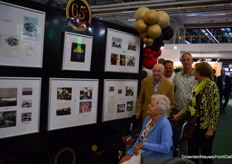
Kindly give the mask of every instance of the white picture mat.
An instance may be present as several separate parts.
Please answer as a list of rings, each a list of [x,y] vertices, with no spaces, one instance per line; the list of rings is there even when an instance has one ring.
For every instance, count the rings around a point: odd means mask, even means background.
[[[66,32],[65,31],[64,47],[63,58],[63,62],[62,69],[65,70],[75,70],[90,71],[91,61],[92,51],[92,47],[93,37],[91,36],[83,35],[74,33]],[[84,46],[84,49],[82,46],[82,48],[84,52],[82,54],[84,58],[85,59],[78,59],[74,58],[75,55],[73,51],[74,51],[73,45],[74,46],[78,44]]]
[[[8,78],[10,77],[0,77],[0,93],[1,101],[4,96],[5,97],[12,98],[9,93],[6,93],[6,90],[14,89],[17,90],[17,93],[13,95],[16,96],[17,101],[17,105],[11,106],[2,105],[2,101],[1,103],[0,110],[0,120],[5,122],[0,122],[0,138],[2,138],[20,135],[34,133],[39,131],[39,127],[40,107],[41,85],[41,78],[18,78],[14,77]],[[11,120],[9,120],[9,114],[8,117],[6,113],[13,112],[11,111],[16,111],[16,126],[12,126]],[[31,116],[31,120],[22,120],[22,114],[24,114],[27,113]],[[26,90],[24,89],[28,89],[33,92],[29,94],[27,95],[22,92]],[[22,103],[27,102],[31,103],[31,106],[24,106]]]
[[[140,42],[141,40],[138,36],[124,32],[108,28],[107,33],[106,55],[105,66],[105,71],[108,72],[121,72],[134,73],[138,73],[139,68],[140,50]],[[117,55],[117,60],[114,62],[112,59],[113,55]],[[133,43],[134,48],[129,48],[129,44]],[[124,57],[124,66],[120,61],[122,57],[122,60]],[[132,63],[130,62],[128,61],[132,61]]]
[[[103,116],[102,121],[108,121],[118,119],[131,117],[135,112],[136,102],[137,94],[138,80],[119,80],[105,79],[104,84],[103,111]],[[126,87],[128,87],[133,90],[133,94],[129,96],[125,96],[126,94]],[[123,112],[118,112],[118,108],[120,104],[125,104],[125,111]],[[128,111],[127,108],[127,102],[132,102],[132,110]]]
[[[0,65],[11,66],[33,67],[37,67],[41,68],[42,66],[44,36],[45,16],[45,12],[34,10],[27,8],[6,3],[0,1],[0,22],[1,26],[0,31]]]
[[[67,79],[51,78],[50,81],[50,86],[49,107],[48,129],[49,130],[51,130],[64,128],[77,126],[96,123],[97,121],[97,113],[98,91],[98,87],[99,81],[96,79]],[[57,95],[57,88],[71,88],[71,94],[72,96],[70,100],[58,100]],[[91,99],[85,100],[80,100],[80,95],[81,89],[82,91],[84,87],[87,87],[92,89],[92,94]],[[91,102],[91,107],[92,105],[91,111],[84,113],[80,113],[80,103],[84,103],[82,102]],[[66,115],[57,115],[57,109],[63,105],[67,105],[66,108],[69,107],[71,108],[71,113]]]

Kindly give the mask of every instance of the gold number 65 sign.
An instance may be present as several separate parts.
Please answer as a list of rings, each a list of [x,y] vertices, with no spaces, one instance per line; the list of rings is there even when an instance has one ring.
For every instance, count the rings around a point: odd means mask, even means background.
[[[70,26],[74,29],[78,31],[82,31],[86,30],[88,26],[90,26],[92,19],[92,15],[88,2],[85,0],[69,0],[69,1],[66,7],[66,18],[70,20],[72,20],[70,24]]]

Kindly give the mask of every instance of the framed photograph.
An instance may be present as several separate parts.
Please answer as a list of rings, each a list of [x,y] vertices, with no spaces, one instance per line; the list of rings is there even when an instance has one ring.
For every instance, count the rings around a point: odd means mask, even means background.
[[[86,71],[90,71],[91,61],[92,51],[92,47],[93,37],[91,36],[82,35],[74,33],[66,32],[65,33],[63,57],[63,62],[62,69],[65,70],[75,70]]]
[[[104,82],[104,96],[103,101],[104,99],[103,108],[103,114],[102,121],[108,121],[118,119],[131,117],[135,112],[137,93],[138,80],[118,80],[106,79]]]
[[[138,36],[120,31],[108,28],[107,33],[106,57],[105,64],[105,72],[121,72],[134,73],[138,73],[139,69],[140,49],[140,40],[141,40]]]
[[[42,68],[44,36],[45,16],[45,12],[40,11],[11,4],[0,1],[0,22],[1,26],[0,31],[0,65],[5,66],[33,67]]]
[[[98,91],[98,86],[99,81],[94,79],[68,79],[50,78],[50,88],[49,109],[48,130],[52,130],[83,125],[97,123],[97,113]]]
[[[40,103],[41,83],[41,78],[32,78],[0,77],[0,134],[0,138],[4,138],[14,136],[38,132],[39,130]]]

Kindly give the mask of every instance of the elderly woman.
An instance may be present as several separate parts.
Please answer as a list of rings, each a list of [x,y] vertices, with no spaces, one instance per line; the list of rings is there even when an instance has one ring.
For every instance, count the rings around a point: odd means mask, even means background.
[[[198,82],[192,89],[192,95],[190,98],[188,105],[184,107],[182,111],[174,116],[175,121],[182,115],[188,115],[186,121],[195,122],[197,126],[193,128],[193,126],[188,129],[186,134],[188,138],[188,155],[201,155],[199,154],[206,156],[212,156],[212,147],[215,134],[217,128],[218,120],[220,112],[220,104],[219,91],[217,86],[214,82],[210,80],[211,72],[212,74],[212,69],[210,65],[206,62],[202,62],[195,65],[195,78]],[[202,159],[203,164],[212,164],[212,159]],[[199,159],[192,160],[197,164],[199,163]]]
[[[143,153],[143,157],[149,158],[160,157],[172,157],[172,152],[170,149],[173,144],[172,137],[172,129],[169,121],[164,115],[170,108],[170,102],[167,96],[159,94],[155,94],[151,96],[151,100],[149,105],[148,106],[147,111],[148,115],[144,121],[140,134],[133,146],[121,160],[118,164],[140,164],[141,156],[142,151]]]

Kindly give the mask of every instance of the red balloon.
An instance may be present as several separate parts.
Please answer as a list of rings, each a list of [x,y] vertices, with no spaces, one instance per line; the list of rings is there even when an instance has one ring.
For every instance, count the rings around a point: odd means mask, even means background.
[[[155,58],[158,58],[161,54],[161,50],[157,51],[153,51],[152,53]]]
[[[150,59],[154,58],[153,57],[153,54],[151,53],[149,54],[148,54],[147,58]]]
[[[145,52],[143,54],[144,57],[147,57],[149,53]]]
[[[152,59],[144,58],[143,63],[144,66],[148,69],[152,69],[155,63],[156,65],[157,63],[157,59],[153,57]]]
[[[162,51],[160,50],[158,51],[156,51],[156,53],[158,56],[159,57],[162,53]]]
[[[144,53],[145,52],[149,53],[153,51],[149,48],[147,47],[145,47],[144,49]]]

